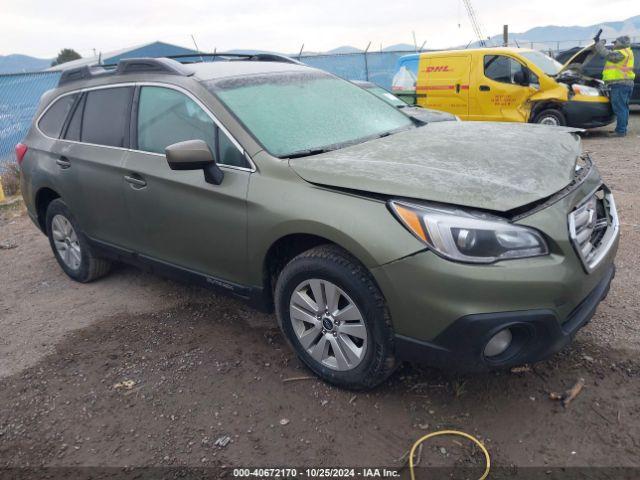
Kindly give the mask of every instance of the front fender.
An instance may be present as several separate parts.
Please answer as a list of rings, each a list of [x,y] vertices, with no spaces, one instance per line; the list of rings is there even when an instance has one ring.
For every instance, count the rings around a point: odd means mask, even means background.
[[[267,254],[272,245],[283,237],[294,234],[313,235],[337,244],[352,254],[370,269],[426,248],[402,226],[389,211],[384,200],[344,192],[311,184],[299,177],[284,164],[281,172],[265,172],[265,167],[259,175],[252,175],[248,198],[248,281],[255,286],[262,282],[262,267]]]

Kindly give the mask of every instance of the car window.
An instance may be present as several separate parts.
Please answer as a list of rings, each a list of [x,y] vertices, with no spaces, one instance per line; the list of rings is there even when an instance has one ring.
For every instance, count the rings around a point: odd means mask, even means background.
[[[537,51],[533,51],[529,52],[525,51],[521,52],[521,56],[525,58],[527,61],[531,62],[537,66],[543,72],[548,75],[554,76],[558,74],[562,68],[562,64],[556,60],[548,56],[541,52]]]
[[[177,142],[197,139],[205,141],[213,152],[217,152],[215,138],[218,129],[211,117],[193,100],[186,95],[173,89],[147,86],[141,88],[139,104],[137,129],[138,149],[144,151],[164,154],[166,147]],[[225,134],[220,131],[219,148],[216,157],[217,163],[244,167],[248,166],[244,156]]]
[[[517,84],[514,79],[516,74],[524,69],[523,65],[508,56],[498,55],[488,55],[484,57],[484,71],[486,77],[496,81],[504,83]]]
[[[48,136],[54,138],[58,138],[62,130],[65,120],[71,109],[78,94],[70,94],[56,100],[48,109],[39,121],[38,126],[43,133]]]
[[[82,142],[115,147],[125,147],[128,142],[128,129],[133,87],[119,87],[88,91],[86,96],[82,121],[81,138]]]
[[[219,151],[217,158],[218,163],[232,166],[243,167],[249,167],[243,153],[238,150],[225,133],[218,129],[218,143]]]
[[[407,106],[407,103],[381,87],[376,86],[366,89],[393,106],[398,107],[403,107]]]
[[[86,96],[80,100],[76,106],[68,125],[64,138],[68,140],[80,141],[81,128],[82,122],[82,117],[84,109],[84,101],[86,98]]]

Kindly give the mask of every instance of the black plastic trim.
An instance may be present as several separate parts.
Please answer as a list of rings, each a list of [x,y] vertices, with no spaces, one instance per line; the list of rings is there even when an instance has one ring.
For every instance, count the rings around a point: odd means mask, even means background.
[[[130,58],[119,60],[114,74],[120,75],[140,73],[155,73],[171,75],[186,76],[190,76],[194,74],[193,70],[178,62],[170,58],[160,57],[162,58]]]
[[[596,128],[608,125],[616,120],[610,102],[588,102],[571,100],[562,104],[562,110],[566,117],[568,126],[572,127],[589,129]]]
[[[144,271],[173,279],[177,281],[196,285],[213,290],[220,293],[242,299],[254,308],[263,312],[270,313],[272,309],[269,299],[262,287],[243,285],[172,264],[99,240],[88,238],[92,248],[98,256],[134,266]]]
[[[468,315],[457,320],[430,342],[422,341],[400,335],[395,336],[396,354],[400,359],[429,365],[447,370],[469,372],[504,368],[543,360],[558,352],[571,342],[576,333],[591,320],[599,303],[607,296],[611,282],[615,275],[615,266],[611,265],[599,283],[564,321],[560,321],[551,310],[534,310]],[[518,332],[511,346],[505,353],[495,358],[486,358],[483,354],[484,347],[490,338],[498,332],[508,326]]]
[[[63,70],[58,82],[58,87],[70,83],[83,80],[105,76],[113,74],[113,70],[95,66],[89,66],[85,65],[85,66]]]

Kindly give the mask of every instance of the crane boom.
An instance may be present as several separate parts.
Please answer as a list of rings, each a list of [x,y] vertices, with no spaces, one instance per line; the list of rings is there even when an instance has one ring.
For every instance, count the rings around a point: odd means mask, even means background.
[[[474,31],[479,40],[481,46],[484,47],[486,46],[485,38],[482,32],[481,26],[476,15],[470,0],[463,0],[466,9],[472,25]]]

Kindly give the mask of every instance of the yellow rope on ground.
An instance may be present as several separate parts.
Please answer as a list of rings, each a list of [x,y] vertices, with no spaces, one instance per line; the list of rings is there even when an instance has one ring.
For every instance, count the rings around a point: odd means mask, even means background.
[[[490,468],[490,456],[488,451],[484,445],[475,437],[462,431],[450,430],[444,430],[440,431],[437,431],[423,436],[414,443],[410,451],[409,458],[409,467],[411,480],[415,480],[414,465],[414,457],[415,451],[420,444],[425,441],[436,436],[451,435],[461,436],[475,443],[480,448],[484,455],[486,460],[486,468],[479,480],[485,480],[489,474]]]

